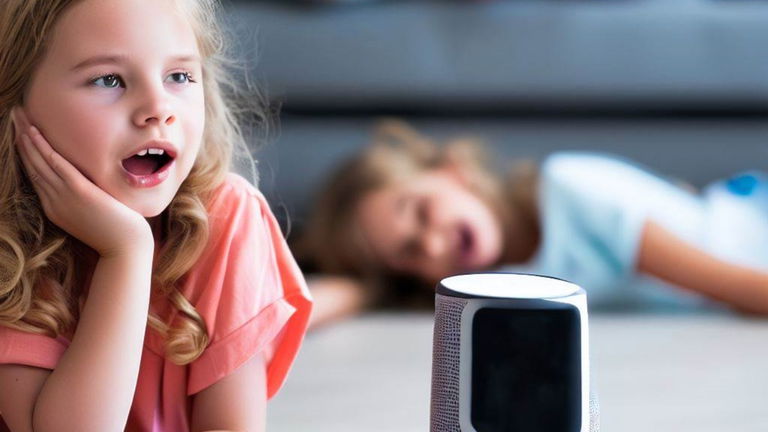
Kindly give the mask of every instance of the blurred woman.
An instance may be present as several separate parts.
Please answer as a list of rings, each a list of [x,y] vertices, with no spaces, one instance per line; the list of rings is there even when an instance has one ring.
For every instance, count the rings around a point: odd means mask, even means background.
[[[374,306],[397,303],[397,299],[421,297],[431,302],[434,283],[451,274],[495,270],[516,271],[551,275],[572,281],[586,288],[591,305],[611,307],[710,307],[718,303],[741,311],[768,314],[768,177],[759,172],[744,173],[709,185],[700,193],[620,157],[589,152],[563,152],[550,155],[538,167],[528,161],[515,163],[504,173],[493,169],[479,142],[459,138],[438,145],[401,122],[386,122],[379,127],[371,144],[334,173],[318,198],[296,252],[318,272],[309,281],[316,300],[315,326]]]

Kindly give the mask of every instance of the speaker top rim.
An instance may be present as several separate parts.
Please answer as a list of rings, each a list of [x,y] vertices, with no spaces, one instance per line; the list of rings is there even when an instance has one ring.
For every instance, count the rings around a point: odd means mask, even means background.
[[[568,281],[551,276],[523,273],[499,272],[483,272],[455,275],[443,279],[437,284],[436,293],[452,297],[473,298],[539,299],[558,298],[567,297],[583,292],[580,286]]]

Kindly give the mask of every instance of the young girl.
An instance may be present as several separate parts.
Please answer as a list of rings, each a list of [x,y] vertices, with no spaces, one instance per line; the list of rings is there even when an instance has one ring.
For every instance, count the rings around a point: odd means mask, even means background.
[[[552,275],[577,282],[586,289],[592,306],[633,307],[712,306],[712,299],[743,311],[768,314],[768,178],[756,171],[711,184],[701,195],[625,160],[605,155],[585,152],[556,153],[545,159],[539,168],[523,163],[504,176],[497,176],[475,142],[458,139],[439,147],[403,124],[390,122],[381,126],[372,144],[336,172],[320,195],[301,241],[296,244],[297,253],[315,266],[319,276],[310,279],[310,288],[317,302],[313,325],[355,312],[371,304],[380,304],[408,286],[400,279],[392,283],[390,276],[414,277],[421,282],[428,301],[432,301],[431,289],[441,278],[457,273],[492,270],[508,270]]]
[[[229,172],[233,149],[244,147],[230,99],[225,99],[221,32],[215,20],[218,7],[214,1],[192,0],[4,0],[0,5],[0,245],[0,416],[11,431],[107,431],[264,430],[266,399],[274,395],[283,382],[304,335],[311,304],[305,284],[262,195],[245,179]]]

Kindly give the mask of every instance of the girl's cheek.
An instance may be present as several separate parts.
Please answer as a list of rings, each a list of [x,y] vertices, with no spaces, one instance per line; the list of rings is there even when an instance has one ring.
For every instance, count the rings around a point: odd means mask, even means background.
[[[193,115],[198,121],[202,128],[205,118],[205,100],[204,95],[201,87],[196,93],[191,105],[193,111]]]
[[[66,131],[64,135],[69,137],[74,140],[79,142],[78,144],[84,150],[95,150],[94,147],[98,147],[95,143],[102,141],[102,146],[106,146],[109,143],[104,142],[107,133],[110,129],[110,119],[113,115],[108,108],[102,105],[90,103],[87,100],[80,104],[73,104],[62,117],[67,120],[65,124],[62,124],[62,128]]]
[[[202,140],[204,132],[206,117],[204,99],[201,94],[197,99],[194,104],[190,106],[190,110],[186,115],[190,117],[190,121],[186,122],[186,126],[187,130],[184,132],[189,140],[193,140],[199,146]]]
[[[99,171],[99,166],[104,164],[105,155],[119,150],[109,148],[111,142],[109,138],[110,130],[114,130],[115,125],[111,125],[107,120],[110,116],[109,112],[87,104],[72,104],[50,118],[51,122],[48,128],[49,141],[54,149],[83,173],[92,178],[95,173]]]

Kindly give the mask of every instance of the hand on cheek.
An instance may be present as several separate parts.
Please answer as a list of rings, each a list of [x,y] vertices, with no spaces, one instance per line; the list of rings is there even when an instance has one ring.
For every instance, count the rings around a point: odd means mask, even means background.
[[[41,202],[44,212],[49,220],[96,251],[102,256],[110,256],[130,253],[140,247],[149,247],[153,245],[152,232],[145,218],[120,202],[85,177],[79,170],[52,148],[37,128],[30,124],[22,108],[16,107],[11,111],[16,133],[16,142],[20,157],[28,177]]]

